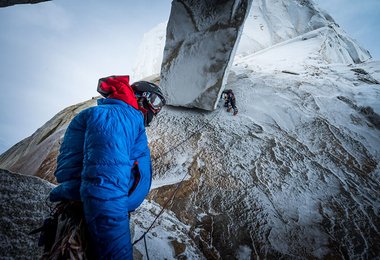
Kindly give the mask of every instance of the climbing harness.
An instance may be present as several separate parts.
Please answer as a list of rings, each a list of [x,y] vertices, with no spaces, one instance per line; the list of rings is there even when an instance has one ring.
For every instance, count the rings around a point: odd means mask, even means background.
[[[175,189],[162,207],[162,208],[151,224],[148,228],[143,234],[143,235],[132,243],[132,246],[143,239],[144,239],[144,242],[147,259],[149,260],[149,257],[147,247],[146,236],[147,234],[151,229],[156,221],[161,215],[170,201],[173,199],[177,191],[178,191],[182,184],[188,174],[188,171],[177,185],[176,189]]]
[[[90,236],[84,222],[83,209],[82,202],[74,201],[65,201],[57,204],[51,211],[50,217],[44,220],[43,226],[29,233],[30,235],[40,233],[39,241],[38,245],[45,248],[41,260],[50,259],[92,259],[93,257],[92,253],[89,249],[88,239]]]

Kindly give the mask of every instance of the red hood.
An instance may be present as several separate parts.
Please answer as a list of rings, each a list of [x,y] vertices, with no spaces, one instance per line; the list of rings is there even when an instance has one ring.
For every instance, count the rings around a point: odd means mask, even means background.
[[[129,82],[129,78],[128,74],[123,76],[111,76],[99,79],[98,88],[97,86],[97,91],[105,97],[110,98],[121,100],[139,110],[136,97],[133,90],[130,86]]]

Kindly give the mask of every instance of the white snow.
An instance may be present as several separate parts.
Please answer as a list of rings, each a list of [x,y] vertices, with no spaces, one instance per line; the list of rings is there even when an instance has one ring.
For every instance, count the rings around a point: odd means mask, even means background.
[[[180,254],[185,256],[189,259],[204,259],[201,252],[197,249],[188,234],[190,227],[185,225],[175,217],[173,213],[169,211],[164,211],[162,215],[157,220],[151,230],[147,233],[146,237],[149,259],[174,259],[179,257],[175,255],[175,251],[173,247],[172,241],[176,241],[185,245],[185,250]],[[141,206],[132,214],[131,220],[134,231],[134,235],[131,241],[135,241],[140,238],[152,223],[161,210],[161,207],[156,203],[145,200]],[[134,247],[143,255],[143,259],[147,259],[144,243],[144,240],[140,240]]]
[[[136,55],[138,58],[136,63],[133,68],[131,75],[131,78],[134,82],[156,74],[158,75],[161,69],[161,65],[163,57],[163,51],[165,46],[166,30],[167,23],[165,22],[159,24],[151,30],[149,32],[145,33],[141,44]]]

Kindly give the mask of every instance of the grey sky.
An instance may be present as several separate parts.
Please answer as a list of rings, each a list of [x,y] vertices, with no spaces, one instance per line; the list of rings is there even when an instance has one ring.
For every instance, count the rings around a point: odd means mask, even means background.
[[[167,20],[170,12],[171,0],[141,0],[137,1],[127,0],[99,1],[56,0],[35,5],[18,5],[6,8],[0,8],[0,71],[2,100],[0,104],[0,153],[7,148],[31,134],[61,110],[70,105],[78,103],[97,95],[96,88],[97,80],[101,77],[114,74],[129,74],[135,61],[135,54],[144,34],[156,25]],[[380,0],[315,0],[323,9],[327,10],[341,27],[370,51],[374,58],[380,59],[379,38]]]

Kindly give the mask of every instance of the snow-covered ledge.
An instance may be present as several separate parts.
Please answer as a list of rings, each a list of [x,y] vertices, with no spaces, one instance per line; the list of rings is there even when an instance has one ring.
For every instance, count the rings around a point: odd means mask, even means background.
[[[244,22],[249,12],[253,0],[231,0],[227,1],[205,0],[200,1],[190,0],[173,0],[167,30],[163,61],[161,68],[161,86],[167,98],[168,104],[176,106],[195,107],[208,110],[216,109],[217,102],[226,80],[241,34]]]

